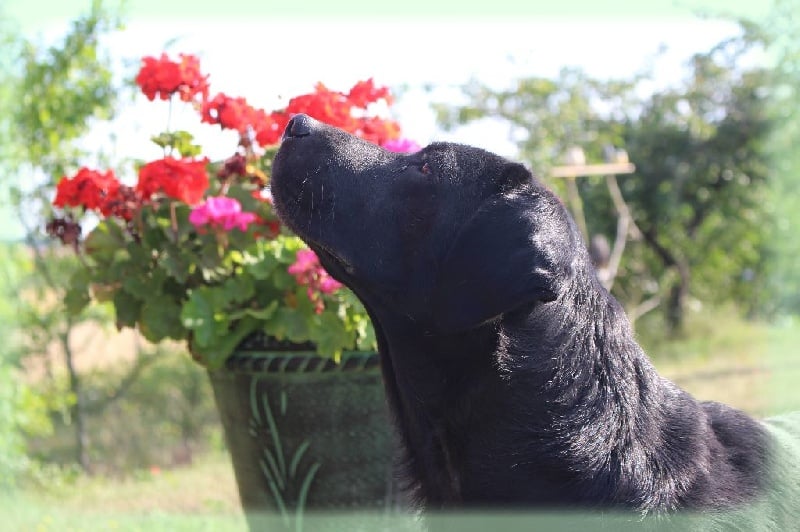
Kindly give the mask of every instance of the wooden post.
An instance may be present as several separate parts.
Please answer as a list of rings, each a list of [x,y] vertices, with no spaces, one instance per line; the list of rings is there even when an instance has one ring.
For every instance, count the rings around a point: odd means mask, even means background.
[[[628,162],[610,162],[602,164],[575,164],[553,167],[550,172],[550,177],[563,178],[567,180],[567,198],[577,225],[583,236],[584,242],[588,245],[591,239],[587,227],[581,199],[578,192],[576,181],[578,177],[597,175],[604,175],[617,217],[617,230],[613,246],[607,261],[603,264],[596,264],[600,281],[607,290],[611,290],[613,286],[628,237],[632,236],[637,239],[640,233],[622,196],[616,177],[621,174],[632,174],[635,170],[635,166]]]

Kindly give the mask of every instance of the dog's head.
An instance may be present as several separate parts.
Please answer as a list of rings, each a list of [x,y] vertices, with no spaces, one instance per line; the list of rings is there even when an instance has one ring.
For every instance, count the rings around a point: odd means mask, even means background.
[[[329,273],[349,287],[371,308],[408,317],[431,331],[450,333],[470,329],[522,306],[556,300],[570,276],[579,240],[573,225],[559,200],[536,181],[525,167],[483,150],[458,144],[435,143],[414,154],[397,154],[300,114],[288,124],[273,166],[272,191],[277,211],[285,223],[312,247]]]

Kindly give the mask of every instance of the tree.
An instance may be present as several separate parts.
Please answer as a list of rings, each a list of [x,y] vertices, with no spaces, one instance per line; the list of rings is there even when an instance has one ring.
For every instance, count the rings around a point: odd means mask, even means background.
[[[637,169],[635,175],[621,179],[621,192],[643,237],[627,248],[614,291],[630,310],[649,297],[664,295],[661,307],[673,329],[680,330],[690,294],[707,301],[754,300],[753,292],[763,273],[763,236],[758,230],[765,217],[764,202],[768,171],[763,146],[771,124],[765,109],[767,73],[763,68],[741,65],[746,53],[761,44],[754,32],[745,30],[741,36],[722,43],[707,53],[698,54],[691,60],[689,76],[680,85],[642,97],[637,89],[648,74],[640,73],[627,80],[603,81],[592,79],[577,70],[564,70],[558,79],[530,78],[519,80],[512,89],[499,92],[473,82],[463,89],[470,103],[454,108],[439,105],[439,122],[448,127],[487,117],[507,119],[518,142],[520,156],[547,178],[548,169],[562,158],[570,146],[582,146],[589,161],[602,161],[602,149],[608,144],[626,148]],[[602,178],[589,178],[578,183],[582,207],[592,233],[613,237],[616,226],[612,203]],[[549,182],[564,195],[563,184]]]
[[[650,96],[638,118],[629,122],[626,132],[626,143],[637,164],[638,179],[627,181],[623,190],[633,205],[634,214],[650,254],[654,271],[672,274],[665,311],[669,325],[680,329],[690,292],[701,300],[712,302],[731,300],[752,304],[754,287],[762,282],[763,269],[762,252],[764,235],[761,230],[766,218],[765,203],[769,171],[764,144],[772,128],[766,105],[767,72],[759,67],[740,68],[738,63],[751,46],[746,36],[722,43],[709,52],[692,57],[690,76],[682,86]]]
[[[35,296],[20,314],[22,328],[27,326],[33,340],[56,341],[62,350],[69,377],[70,392],[74,398],[71,415],[76,431],[76,461],[87,470],[89,466],[85,420],[86,400],[82,393],[80,376],[75,368],[71,340],[77,320],[69,316],[64,307],[76,303],[65,298],[68,276],[73,269],[72,259],[60,255],[58,248],[47,246],[42,221],[48,218],[51,193],[55,182],[69,170],[74,169],[88,153],[79,143],[90,129],[94,119],[108,118],[112,115],[120,89],[114,82],[109,57],[102,54],[101,41],[104,36],[120,27],[118,16],[95,0],[87,14],[78,18],[59,44],[47,47],[15,35],[6,34],[6,44],[17,57],[10,67],[1,93],[4,105],[0,125],[0,133],[4,138],[0,163],[0,185],[9,190],[25,231],[25,242],[33,255],[35,268],[28,289]],[[85,314],[82,319],[96,319],[98,314]]]

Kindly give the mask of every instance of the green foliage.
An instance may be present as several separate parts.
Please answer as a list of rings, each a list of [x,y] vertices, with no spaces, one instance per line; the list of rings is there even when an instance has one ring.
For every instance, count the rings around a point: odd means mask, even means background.
[[[33,269],[33,264],[23,245],[0,243],[0,337],[4,338],[0,351],[0,362],[15,362],[18,358],[21,340],[19,328],[19,321],[22,302],[20,298],[16,296],[25,279],[29,277]]]
[[[201,146],[194,144],[192,135],[185,131],[176,131],[174,132],[164,132],[151,138],[154,143],[166,151],[170,149],[175,151],[183,157],[194,157],[200,155],[202,150]]]
[[[0,361],[0,493],[3,493],[14,487],[21,472],[25,470],[27,466],[24,443],[18,411],[24,405],[19,396],[18,378],[7,365]]]
[[[119,87],[114,86],[109,57],[103,55],[100,45],[103,36],[120,27],[120,22],[115,14],[104,8],[101,1],[93,0],[89,13],[75,20],[63,41],[56,45],[45,47],[30,41],[23,41],[15,70],[21,74],[17,84],[17,105],[11,107],[11,122],[14,126],[16,139],[24,160],[30,163],[52,179],[57,179],[76,163],[86,152],[73,142],[84,136],[90,129],[94,118],[111,118]]]
[[[87,298],[78,291],[68,289],[70,276],[80,280],[81,274],[76,272],[77,259],[51,247],[42,245],[42,222],[51,211],[50,202],[54,182],[67,170],[89,155],[85,144],[81,146],[95,119],[111,117],[117,97],[122,93],[113,81],[110,57],[105,56],[101,44],[106,35],[120,26],[116,14],[106,9],[99,0],[94,0],[86,14],[75,20],[60,42],[50,46],[1,29],[4,52],[11,51],[12,62],[1,69],[0,98],[3,111],[0,115],[0,190],[8,195],[24,230],[25,250],[32,265],[31,273],[23,277],[15,291],[18,330],[24,332],[11,359],[15,362],[40,360],[56,346],[61,348],[66,366],[70,368],[70,386],[40,389],[35,395],[42,401],[47,409],[76,420],[82,417],[79,377],[74,368],[70,347],[75,324],[84,320],[108,320],[108,314],[101,307],[84,310]],[[76,423],[75,443],[82,465],[86,466],[81,447],[85,434],[81,434],[82,422]],[[103,157],[99,149],[92,154]]]
[[[0,336],[5,340],[0,348],[0,492],[7,490],[16,484],[20,475],[27,472],[31,464],[25,453],[25,435],[44,435],[52,429],[47,414],[46,404],[21,378],[20,372],[13,363],[19,358],[22,333],[18,325],[19,300],[17,296],[17,290],[23,278],[30,274],[31,267],[30,260],[22,246],[2,244],[0,248]]]
[[[125,232],[116,220],[104,219],[88,236],[85,243],[87,269],[78,270],[72,280],[72,311],[82,311],[81,303],[88,303],[92,297],[113,301],[118,326],[136,326],[149,341],[157,343],[165,339],[189,340],[193,353],[211,367],[218,367],[247,335],[259,330],[279,339],[297,342],[313,341],[322,354],[338,356],[342,350],[364,345],[370,335],[364,310],[356,299],[344,293],[325,295],[325,308],[317,314],[305,291],[287,271],[304,245],[297,237],[288,236],[272,239],[253,237],[260,228],[252,227],[244,232],[237,230],[185,231],[179,228],[191,227],[188,210],[175,211],[176,225],[156,222],[169,220],[172,211],[166,206],[155,206],[145,214],[151,218],[135,236]],[[250,205],[264,218],[272,216],[266,203]]]
[[[630,200],[637,222],[654,257],[651,268],[657,272],[674,268],[691,270],[691,286],[694,296],[710,302],[737,299],[746,305],[755,304],[754,292],[762,282],[764,264],[761,258],[765,235],[762,230],[767,217],[765,203],[769,172],[764,145],[773,125],[766,111],[766,87],[769,80],[767,71],[757,67],[741,68],[737,61],[751,45],[735,41],[720,45],[707,54],[699,54],[693,58],[691,75],[684,86],[651,96],[638,120],[631,122],[626,135],[628,148],[637,165],[638,179],[627,180],[623,191]]]

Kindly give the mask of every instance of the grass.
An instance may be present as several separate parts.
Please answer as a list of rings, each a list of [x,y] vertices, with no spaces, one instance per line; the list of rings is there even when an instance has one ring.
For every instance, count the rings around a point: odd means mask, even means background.
[[[691,316],[685,333],[681,338],[669,339],[645,329],[639,331],[640,341],[660,372],[699,399],[724,402],[759,417],[764,417],[800,409],[800,354],[797,347],[800,343],[800,322],[788,319],[768,324],[741,320],[733,311],[722,310],[706,314],[698,313]]]
[[[48,486],[40,490],[26,489],[6,498],[0,498],[1,531],[84,531],[107,530],[136,531],[246,531],[245,519],[240,509],[233,473],[227,455],[217,452],[206,455],[193,466],[171,470],[142,472],[129,479],[117,480],[106,477],[92,477],[80,476],[75,480]]]

